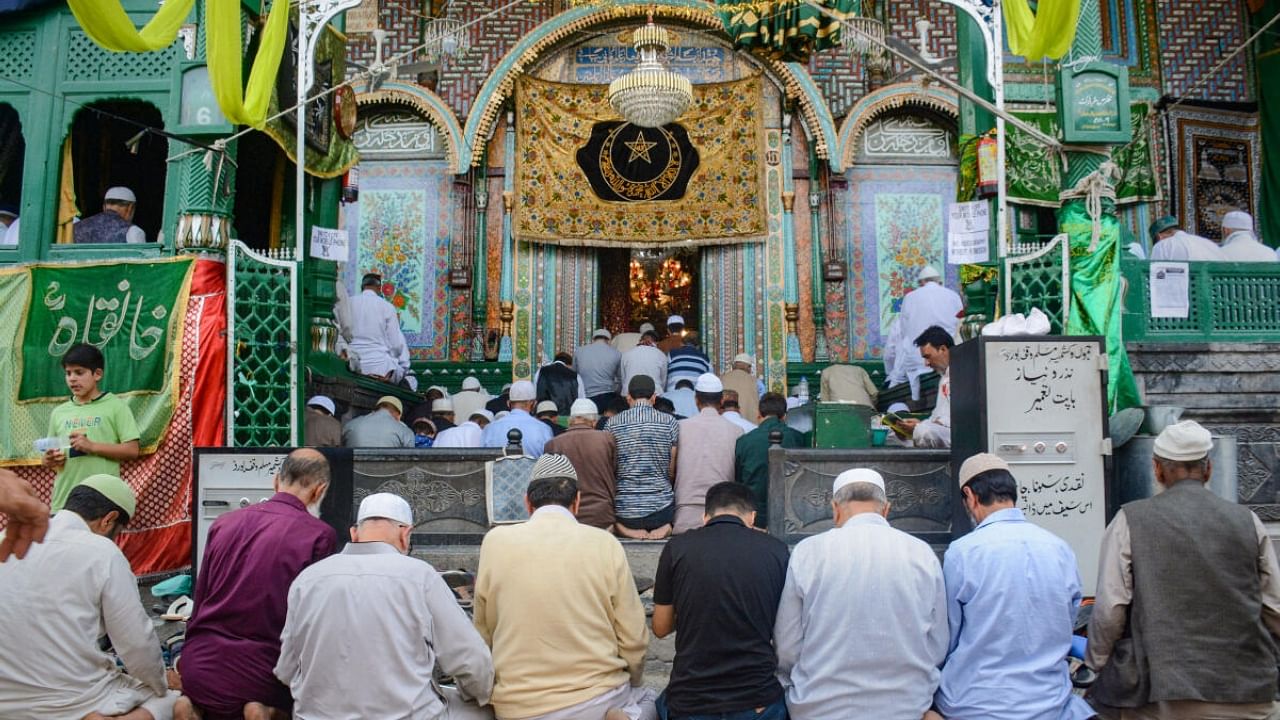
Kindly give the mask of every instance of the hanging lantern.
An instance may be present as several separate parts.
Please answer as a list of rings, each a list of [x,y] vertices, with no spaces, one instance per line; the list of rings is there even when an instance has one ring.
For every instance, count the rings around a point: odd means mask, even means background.
[[[997,195],[999,186],[999,172],[998,143],[992,135],[986,135],[979,140],[977,148],[977,193],[980,198],[989,198]]]

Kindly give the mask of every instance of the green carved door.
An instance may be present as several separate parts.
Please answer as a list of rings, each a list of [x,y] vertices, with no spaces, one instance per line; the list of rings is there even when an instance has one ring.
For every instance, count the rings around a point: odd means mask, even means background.
[[[299,264],[278,251],[264,256],[238,241],[233,241],[228,251],[228,345],[231,350],[227,370],[227,445],[237,447],[275,447],[296,445],[300,440],[299,408],[297,299]]]

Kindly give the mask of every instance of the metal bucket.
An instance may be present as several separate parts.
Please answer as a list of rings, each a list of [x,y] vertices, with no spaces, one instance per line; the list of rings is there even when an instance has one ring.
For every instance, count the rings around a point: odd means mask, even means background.
[[[1143,422],[1138,431],[1141,434],[1155,436],[1168,426],[1178,422],[1185,409],[1180,406],[1146,406],[1142,407],[1145,416]]]
[[[1128,443],[1117,449],[1115,457],[1116,466],[1115,481],[1112,491],[1114,507],[1118,508],[1126,503],[1155,495],[1160,489],[1155,479],[1152,461],[1155,437],[1148,435],[1136,435]],[[1212,465],[1211,478],[1207,488],[1216,495],[1231,502],[1239,502],[1237,466],[1238,458],[1237,437],[1213,435],[1213,447],[1209,455]]]

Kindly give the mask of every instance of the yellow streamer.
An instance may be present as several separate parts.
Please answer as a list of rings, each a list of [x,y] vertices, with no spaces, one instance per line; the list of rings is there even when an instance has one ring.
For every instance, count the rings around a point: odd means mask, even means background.
[[[1062,57],[1070,48],[1075,37],[1081,0],[1040,0],[1036,12],[1032,11],[1027,0],[1003,0],[1003,15],[1009,47],[1012,52],[1034,62],[1046,57],[1056,60]]]
[[[194,0],[168,0],[151,20],[139,31],[117,0],[68,0],[69,6],[80,25],[93,41],[107,50],[115,52],[147,52],[160,50],[168,47],[174,42],[192,7]]]
[[[289,1],[285,0],[274,0],[249,77],[248,85],[242,88],[242,52],[239,0],[207,0],[206,7],[207,61],[212,89],[225,117],[234,124],[242,124],[261,129],[264,125],[288,34]]]

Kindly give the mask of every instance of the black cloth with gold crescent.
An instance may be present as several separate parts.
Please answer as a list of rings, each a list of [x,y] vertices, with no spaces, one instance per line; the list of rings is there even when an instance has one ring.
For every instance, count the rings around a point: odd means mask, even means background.
[[[620,121],[595,122],[588,142],[576,152],[576,160],[595,193],[601,200],[613,202],[630,202],[676,200],[684,197],[690,180],[700,163],[698,151],[691,143],[686,129],[675,123],[656,128],[647,128]]]

